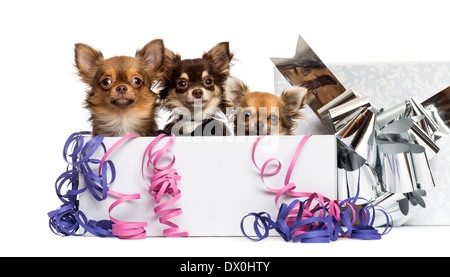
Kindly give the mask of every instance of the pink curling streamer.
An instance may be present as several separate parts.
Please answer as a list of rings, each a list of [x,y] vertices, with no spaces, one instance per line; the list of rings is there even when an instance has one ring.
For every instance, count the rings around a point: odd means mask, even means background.
[[[301,220],[309,218],[320,217],[324,217],[326,214],[326,210],[328,210],[328,214],[335,217],[339,223],[341,222],[339,201],[335,200],[331,200],[318,193],[299,192],[295,191],[295,183],[289,181],[299,155],[305,143],[309,139],[310,135],[305,135],[298,146],[289,166],[285,179],[284,186],[280,189],[273,189],[266,185],[264,178],[264,176],[271,176],[277,174],[281,169],[281,162],[275,158],[271,158],[266,161],[260,169],[255,160],[255,155],[256,147],[263,136],[258,137],[253,146],[252,153],[252,160],[254,164],[261,172],[260,177],[265,187],[271,192],[276,193],[275,202],[276,205],[279,209],[278,202],[279,199],[284,193],[294,197],[306,197],[302,219]],[[286,223],[290,226],[295,222],[299,209],[297,204],[296,208],[292,209],[289,213]],[[309,226],[302,226],[292,233],[292,235],[298,235],[309,231]],[[355,205],[346,201],[345,205],[351,210],[353,215],[357,214],[356,209],[360,209]],[[271,162],[277,162],[278,164],[277,168],[269,172],[265,172],[265,170]],[[352,227],[355,224],[356,216],[353,216],[352,221]],[[319,202],[314,206],[313,207],[314,202]]]
[[[112,225],[112,234],[116,236],[121,239],[142,239],[146,238],[146,230],[144,229],[147,225],[147,222],[130,222],[119,220],[111,216],[111,211],[116,207],[124,202],[136,199],[140,199],[140,193],[132,194],[123,194],[109,189],[108,194],[112,195],[118,198],[109,208],[109,213],[111,221],[115,224]],[[138,137],[139,136],[134,134],[130,134],[123,137],[119,140],[112,146],[108,150],[104,155],[101,160],[99,168],[99,176],[101,173],[102,167],[108,156],[120,145],[126,141],[132,138]]]
[[[144,153],[142,164],[142,176],[149,188],[149,192],[155,199],[155,203],[160,204],[153,209],[156,215],[160,216],[159,222],[170,227],[163,231],[163,235],[166,237],[189,237],[189,232],[179,232],[179,226],[169,220],[183,213],[181,208],[166,209],[181,198],[181,193],[177,186],[177,181],[181,180],[181,176],[178,175],[176,169],[172,168],[175,162],[175,156],[169,149],[174,142],[176,137],[171,134],[169,141],[159,150],[153,151],[155,146],[162,138],[168,136],[164,134],[160,134],[149,144]],[[172,157],[171,162],[165,166],[159,166],[158,163],[166,153],[170,153]],[[167,195],[171,197],[168,201],[160,203],[164,195]],[[150,176],[150,181],[148,184],[145,172]]]

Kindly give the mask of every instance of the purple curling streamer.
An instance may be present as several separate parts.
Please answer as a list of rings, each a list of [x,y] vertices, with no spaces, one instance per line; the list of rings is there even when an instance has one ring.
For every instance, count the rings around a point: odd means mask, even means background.
[[[269,214],[265,212],[260,212],[262,213],[251,213],[247,215],[242,219],[240,227],[243,234],[248,238],[254,241],[259,241],[268,237],[269,233],[269,230],[274,228],[275,223],[272,221]],[[254,238],[246,234],[244,227],[244,223],[245,219],[250,216],[256,217],[253,225],[257,238]],[[264,231],[263,235],[260,231],[261,227]]]
[[[113,223],[109,220],[93,221],[95,220],[88,220],[86,216],[79,210],[75,212],[75,216],[77,221],[84,230],[96,236],[101,237],[112,237],[112,227]]]
[[[284,202],[281,206],[276,221],[273,221],[268,213],[252,213],[246,216],[241,222],[241,230],[246,237],[254,241],[259,241],[268,237],[269,231],[274,228],[285,241],[302,242],[328,242],[331,240],[336,240],[337,236],[333,234],[331,217],[316,217],[304,219],[302,220],[304,209],[303,210],[304,202],[297,199],[286,205]],[[253,226],[257,238],[253,238],[246,234],[243,227],[244,221],[249,216],[254,216],[255,220]],[[299,206],[297,215],[294,223],[290,226],[288,226],[287,219],[292,210],[296,208],[298,206]],[[308,231],[297,235],[293,235],[296,229],[305,225],[308,229]],[[259,229],[263,229],[263,234]]]
[[[102,177],[97,176],[91,169],[90,164],[99,164],[101,160],[90,158],[100,146],[106,152],[103,142],[103,136],[98,136],[94,137],[86,143],[84,143],[84,136],[89,135],[91,132],[78,132],[69,136],[63,148],[63,158],[68,164],[66,171],[59,176],[55,183],[56,194],[63,204],[59,208],[48,213],[50,230],[54,233],[61,236],[80,236],[88,232],[94,235],[102,237],[109,237],[114,236],[111,231],[112,227],[112,222],[108,220],[103,220],[99,221],[89,220],[79,209],[78,195],[88,190],[92,194],[94,198],[100,201],[106,198],[108,190],[108,184],[115,180],[115,169],[113,164],[110,160],[104,163],[108,165],[102,168]],[[82,175],[86,183],[86,187],[79,189],[79,176]],[[110,181],[107,180],[107,175],[108,167],[112,175]],[[84,229],[82,232],[78,232],[80,227]]]
[[[359,197],[359,187],[360,183],[358,178],[358,187],[356,196],[340,201],[332,201],[316,193],[299,193],[295,196],[307,197],[306,201],[294,200],[288,205],[283,203],[280,208],[277,218],[274,222],[267,213],[251,213],[243,218],[240,225],[242,233],[248,238],[254,241],[259,241],[268,237],[270,229],[275,229],[285,241],[302,242],[314,243],[335,241],[340,237],[345,237],[371,240],[380,238],[391,230],[390,222],[393,220],[388,213],[380,207],[376,207],[367,200]],[[384,230],[381,234],[373,227],[374,217],[376,211],[382,212],[386,218],[386,226]],[[253,228],[256,238],[247,235],[244,229],[244,221],[250,216],[254,217]],[[288,174],[293,167],[300,151],[297,151],[292,161]],[[364,200],[366,204],[363,206],[356,205],[357,200]],[[319,204],[310,209],[313,200],[318,201]],[[254,143],[253,154],[257,143],[259,140]],[[300,145],[306,141],[304,137]],[[277,192],[277,199],[281,196]],[[283,193],[288,190],[279,190]],[[355,224],[357,218],[359,223]],[[277,160],[273,158],[269,160]]]
[[[369,209],[375,209],[375,207],[370,205],[362,209],[357,213],[361,224],[354,226],[352,222],[349,209],[340,213],[340,223],[334,215],[310,217],[304,218],[305,211],[303,207],[306,201],[301,201],[297,198],[288,205],[284,203],[281,205],[276,221],[272,220],[269,214],[264,212],[260,213],[251,213],[244,217],[241,222],[241,230],[244,236],[254,241],[259,241],[268,237],[271,229],[276,230],[281,237],[286,241],[309,243],[327,243],[331,241],[335,241],[340,237],[347,237],[368,240],[380,239],[384,235],[388,233],[392,228],[389,224],[389,214],[383,210],[379,210],[386,216],[387,224],[383,232],[380,234],[377,229],[372,227],[373,222],[373,218],[371,219]],[[252,237],[247,234],[244,229],[244,222],[246,218],[254,216],[254,222],[253,226],[256,237]],[[294,209],[298,209],[294,224],[288,225],[288,218]],[[307,227],[307,231],[295,235],[297,228]],[[345,200],[340,203],[342,205],[350,200]]]
[[[73,203],[63,205],[59,208],[55,210],[48,213],[49,218],[49,224],[51,231],[57,235],[66,236],[80,236],[85,233],[78,234],[77,232],[80,226],[75,216],[77,209]]]

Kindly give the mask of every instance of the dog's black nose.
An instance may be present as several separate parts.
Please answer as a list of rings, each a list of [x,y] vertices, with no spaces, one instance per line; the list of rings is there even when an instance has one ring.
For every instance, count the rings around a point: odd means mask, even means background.
[[[127,87],[124,85],[120,85],[116,88],[116,92],[120,94],[125,94],[127,91]]]
[[[202,98],[203,95],[203,91],[200,89],[196,89],[192,91],[192,94],[194,98]]]

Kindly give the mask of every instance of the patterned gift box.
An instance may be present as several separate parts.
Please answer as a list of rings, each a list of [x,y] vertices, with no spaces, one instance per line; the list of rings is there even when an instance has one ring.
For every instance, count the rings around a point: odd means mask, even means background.
[[[344,87],[349,88],[367,97],[379,107],[389,108],[412,98],[421,103],[446,88],[450,85],[450,61],[435,61],[433,62],[398,62],[358,63],[348,64],[344,63],[332,64],[326,64],[336,78],[341,82]],[[437,155],[433,156],[429,161],[435,184],[435,188],[428,190],[425,198],[426,208],[424,209],[418,206],[412,206],[407,216],[402,216],[397,206],[393,204],[387,210],[392,214],[397,216],[396,225],[450,225],[450,218],[445,213],[450,207],[450,173],[448,165],[450,161],[450,136],[445,136],[436,141],[440,149]],[[298,134],[328,134],[329,132],[312,110],[306,106],[304,119],[299,122]],[[275,69],[275,88],[276,94],[291,86],[279,71]]]

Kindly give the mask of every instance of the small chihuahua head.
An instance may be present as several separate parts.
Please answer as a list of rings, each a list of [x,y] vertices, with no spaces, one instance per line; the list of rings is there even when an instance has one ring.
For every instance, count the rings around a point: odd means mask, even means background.
[[[157,39],[150,42],[141,49],[137,51],[135,57],[117,56],[104,60],[102,53],[85,44],[75,44],[75,62],[81,80],[89,86],[86,99],[86,108],[90,111],[93,128],[93,135],[101,134],[107,136],[122,136],[128,133],[134,133],[144,136],[155,135],[157,131],[157,126],[154,120],[154,107],[157,96],[151,90],[152,83],[161,78],[163,73],[164,55],[165,48],[162,40]]]
[[[237,113],[235,123],[235,129],[236,135],[292,135],[295,127],[295,119],[301,118],[301,114],[300,110],[304,104],[304,100],[307,90],[301,87],[294,87],[288,90],[282,92],[280,96],[265,92],[250,92],[247,86],[241,81],[236,78],[232,78],[228,85],[227,93],[230,100],[240,107]]]
[[[165,73],[166,77],[166,85],[159,95],[166,100],[165,106],[172,111],[176,108],[188,108],[192,115],[194,109],[194,104],[201,105],[203,114],[202,119],[208,118],[216,112],[217,108],[221,109],[225,114],[225,109],[227,105],[224,93],[224,87],[227,79],[230,73],[230,65],[233,55],[229,50],[229,46],[228,42],[223,42],[218,44],[204,54],[202,58],[194,59],[186,59],[182,60],[180,55],[174,53],[166,49],[166,56],[170,63]]]

